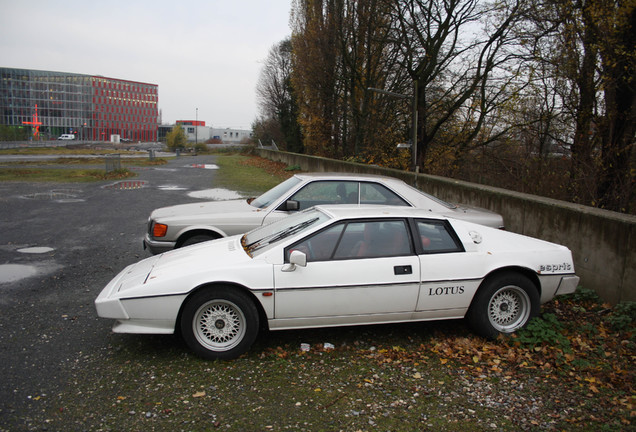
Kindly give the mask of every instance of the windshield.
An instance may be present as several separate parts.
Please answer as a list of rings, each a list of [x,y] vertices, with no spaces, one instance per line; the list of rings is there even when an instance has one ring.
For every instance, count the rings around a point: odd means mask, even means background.
[[[301,179],[294,176],[279,184],[261,195],[250,202],[250,206],[251,205],[258,208],[265,208],[271,204],[284,194],[301,182]]]
[[[329,219],[328,215],[316,209],[309,209],[309,210],[298,213],[280,220],[271,224],[257,228],[245,234],[241,239],[241,243],[246,252],[251,256],[256,252],[261,251],[291,236],[298,234],[315,225]]]

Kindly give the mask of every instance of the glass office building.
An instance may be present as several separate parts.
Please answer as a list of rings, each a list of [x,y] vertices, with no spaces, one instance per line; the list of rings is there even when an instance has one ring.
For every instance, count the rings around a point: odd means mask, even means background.
[[[16,128],[31,127],[31,135],[40,140],[54,139],[63,134],[74,134],[77,140],[100,141],[110,141],[113,135],[125,140],[146,142],[157,141],[158,119],[158,85],[91,75],[58,72],[5,68],[0,68],[0,125]]]

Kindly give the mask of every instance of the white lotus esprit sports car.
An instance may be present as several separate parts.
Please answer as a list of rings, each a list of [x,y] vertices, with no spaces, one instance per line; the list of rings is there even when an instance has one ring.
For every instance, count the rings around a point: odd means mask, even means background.
[[[116,320],[112,331],[122,333],[181,333],[188,346],[198,355],[212,359],[229,359],[237,357],[249,349],[261,328],[272,330],[466,318],[476,333],[489,338],[521,328],[540,311],[540,305],[557,295],[575,292],[578,282],[569,248],[552,243],[463,221],[436,216],[425,210],[401,207],[317,206],[244,234],[193,245],[148,258],[126,268],[105,287],[95,302],[98,316]]]

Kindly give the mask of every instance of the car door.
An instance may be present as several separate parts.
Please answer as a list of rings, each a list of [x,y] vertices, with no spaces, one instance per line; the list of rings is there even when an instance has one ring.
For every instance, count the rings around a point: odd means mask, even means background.
[[[381,322],[395,320],[408,319],[416,306],[419,288],[419,260],[414,251],[409,228],[405,220],[369,220],[342,222],[286,248],[286,262],[292,250],[300,250],[308,256],[306,267],[296,266],[293,271],[284,271],[284,265],[274,266],[275,291],[275,319],[280,320],[303,320],[302,325],[325,325],[343,323]]]
[[[420,240],[421,248],[420,258],[421,278],[420,293],[417,306],[417,311],[437,312],[451,316],[463,316],[464,310],[468,308],[473,297],[482,280],[479,270],[482,265],[483,257],[465,251],[463,246],[448,222],[441,220],[431,220],[424,219],[415,221],[416,240]],[[452,310],[459,310],[458,314],[454,314]]]

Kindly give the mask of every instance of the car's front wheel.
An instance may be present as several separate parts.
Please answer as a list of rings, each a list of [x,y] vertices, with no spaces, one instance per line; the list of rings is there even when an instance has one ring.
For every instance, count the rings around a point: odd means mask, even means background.
[[[505,334],[512,333],[528,324],[530,319],[538,315],[540,308],[539,294],[534,284],[525,276],[515,273],[503,273],[488,280],[479,289],[467,314],[468,321],[477,333],[489,339],[494,339],[501,333]]]
[[[216,287],[197,292],[187,301],[182,312],[180,324],[183,337],[188,346],[197,354],[208,359],[218,359],[227,360],[235,358],[246,352],[257,337],[259,325],[259,316],[255,305],[248,295],[239,290],[226,287]]]
[[[184,241],[183,241],[179,247],[183,247],[200,243],[216,239],[218,238],[218,236],[214,236],[210,234],[198,234],[188,238]]]

